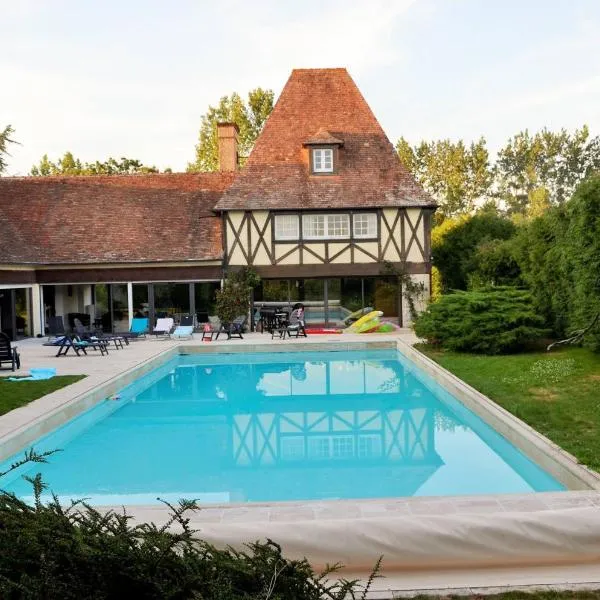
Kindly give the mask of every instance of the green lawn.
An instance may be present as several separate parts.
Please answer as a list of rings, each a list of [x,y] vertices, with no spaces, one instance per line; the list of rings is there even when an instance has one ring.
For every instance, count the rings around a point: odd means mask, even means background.
[[[483,356],[436,350],[429,346],[418,345],[419,350],[527,423],[575,456],[583,463],[596,470],[600,470],[600,356],[582,348],[567,348],[554,351],[501,356]]]
[[[68,376],[57,376],[47,380],[37,381],[13,382],[0,378],[0,415],[4,414],[14,409],[24,405],[32,401],[82,379],[86,375],[70,375]]]

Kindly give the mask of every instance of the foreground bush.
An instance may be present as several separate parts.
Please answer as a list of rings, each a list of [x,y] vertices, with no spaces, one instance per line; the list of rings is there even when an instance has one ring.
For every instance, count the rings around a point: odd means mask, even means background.
[[[323,575],[316,575],[306,560],[298,561],[285,559],[278,544],[271,542],[249,544],[247,551],[221,550],[195,538],[185,513],[196,508],[193,503],[184,501],[172,508],[172,520],[161,528],[151,524],[131,525],[129,516],[122,513],[101,513],[82,503],[75,503],[69,508],[62,507],[57,499],[45,505],[39,500],[44,487],[39,477],[31,480],[36,498],[35,506],[29,506],[10,494],[0,492],[0,596],[3,600],[14,599],[78,600],[85,599],[176,599],[231,600],[236,599],[303,600],[363,598],[367,591],[353,581],[329,582],[326,577],[336,566]],[[43,463],[45,458],[32,453],[25,459]]]
[[[512,288],[497,288],[492,290],[465,292],[461,291],[442,296],[436,303],[430,304],[427,310],[419,316],[415,324],[415,334],[431,343],[450,350],[488,354],[499,354],[522,351],[529,343],[549,333],[543,328],[544,320],[533,310],[531,297],[528,292]]]

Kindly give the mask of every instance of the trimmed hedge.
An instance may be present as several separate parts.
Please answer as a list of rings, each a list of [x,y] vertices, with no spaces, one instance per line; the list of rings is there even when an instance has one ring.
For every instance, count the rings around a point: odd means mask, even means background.
[[[465,292],[459,291],[442,296],[436,303],[430,304],[426,311],[421,314],[414,325],[416,334],[430,343],[451,350],[487,354],[500,354],[522,351],[532,342],[549,333],[544,327],[544,319],[534,311],[530,292],[507,287],[486,290]]]

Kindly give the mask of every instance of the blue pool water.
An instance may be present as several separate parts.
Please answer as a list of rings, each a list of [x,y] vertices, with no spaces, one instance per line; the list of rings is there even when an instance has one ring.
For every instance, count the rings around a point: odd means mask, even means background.
[[[178,357],[121,391],[119,400],[106,400],[36,443],[37,451],[60,448],[47,465],[28,465],[0,481],[0,486],[28,499],[32,488],[21,476],[41,472],[51,488],[62,500],[85,497],[93,504],[146,504],[161,499],[197,498],[202,502],[236,502],[526,492],[564,489],[560,484],[394,350],[350,352],[194,355]]]

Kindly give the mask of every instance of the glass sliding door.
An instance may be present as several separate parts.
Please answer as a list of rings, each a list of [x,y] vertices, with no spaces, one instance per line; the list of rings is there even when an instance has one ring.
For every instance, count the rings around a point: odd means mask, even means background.
[[[129,318],[128,305],[127,284],[111,284],[111,291],[112,304],[111,311],[111,316],[112,332],[123,332],[129,330]]]
[[[94,287],[94,319],[92,324],[96,328],[101,328],[103,331],[108,332],[112,331],[112,323],[110,305],[110,285],[104,284],[96,284]]]
[[[149,317],[149,292],[147,283],[140,284],[132,284],[133,308],[133,316],[137,318]]]
[[[16,338],[28,337],[28,336],[32,335],[31,326],[32,325],[30,299],[30,288],[16,288],[14,296],[15,324],[16,334]]]
[[[261,284],[255,291],[255,303],[260,302],[274,302],[284,304],[288,304],[290,301],[290,280],[262,280]]]
[[[182,316],[190,313],[190,289],[188,283],[160,283],[154,285],[154,312],[156,318],[172,317],[178,323]]]
[[[204,323],[208,322],[208,316],[215,316],[215,295],[217,290],[220,289],[220,282],[200,282],[193,284],[194,288],[196,323]]]
[[[299,301],[305,305],[305,320],[308,325],[325,325],[327,321],[326,309],[325,280],[319,279],[298,279],[290,281],[290,304],[294,304]]]
[[[363,308],[363,287],[361,278],[341,278],[327,280],[328,314],[328,325],[343,326],[346,318],[352,313]]]
[[[397,319],[399,316],[399,294],[400,290],[397,278],[391,277],[381,277],[377,278],[364,278],[364,300],[365,306],[369,306],[375,309],[383,312],[384,316]]]

